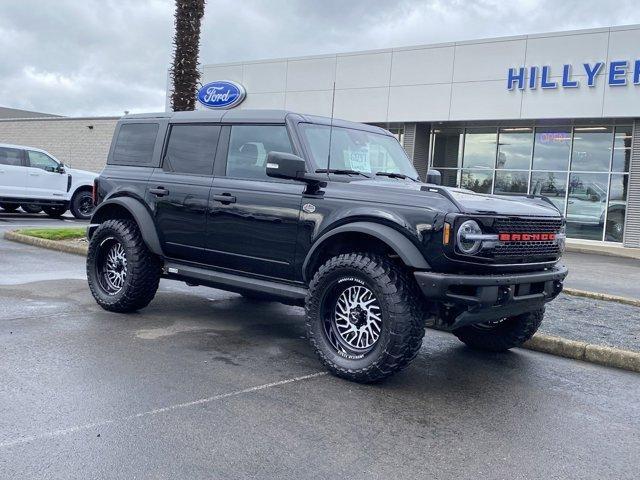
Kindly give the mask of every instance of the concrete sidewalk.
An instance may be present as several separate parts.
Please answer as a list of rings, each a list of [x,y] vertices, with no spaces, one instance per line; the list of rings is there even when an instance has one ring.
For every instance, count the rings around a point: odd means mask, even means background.
[[[565,252],[562,261],[569,269],[569,274],[565,282],[565,287],[581,290],[619,296],[636,299],[640,299],[640,259],[624,258],[586,253]]]

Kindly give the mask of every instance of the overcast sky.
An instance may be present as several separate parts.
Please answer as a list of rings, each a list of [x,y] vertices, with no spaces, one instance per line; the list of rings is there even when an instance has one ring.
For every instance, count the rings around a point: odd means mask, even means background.
[[[637,0],[280,0],[208,0],[203,23],[200,60],[203,64],[381,48],[531,33],[640,23],[640,11]],[[166,72],[170,62],[173,30],[173,0],[1,0],[0,5],[0,105],[66,115],[120,115],[125,110],[135,112],[164,110]]]

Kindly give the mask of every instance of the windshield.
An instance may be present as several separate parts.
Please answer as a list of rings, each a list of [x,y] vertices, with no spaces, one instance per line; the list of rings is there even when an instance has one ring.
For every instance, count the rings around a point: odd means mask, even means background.
[[[301,131],[315,163],[318,169],[345,170],[352,170],[368,175],[373,175],[381,172],[405,175],[416,180],[418,175],[407,156],[395,137],[353,129],[338,127],[334,127],[331,136],[331,154],[330,165],[328,165],[328,156],[330,133],[331,126],[311,124],[301,124]]]

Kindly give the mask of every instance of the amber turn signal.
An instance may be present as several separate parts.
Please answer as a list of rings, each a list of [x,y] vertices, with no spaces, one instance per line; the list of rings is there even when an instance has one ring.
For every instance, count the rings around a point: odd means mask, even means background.
[[[443,243],[444,245],[448,245],[450,240],[451,226],[450,224],[445,222],[444,224],[443,233]]]

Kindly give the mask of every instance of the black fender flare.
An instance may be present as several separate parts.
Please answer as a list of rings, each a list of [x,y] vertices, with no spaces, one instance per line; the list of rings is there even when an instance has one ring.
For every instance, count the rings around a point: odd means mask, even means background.
[[[130,197],[116,197],[118,198],[109,199],[99,204],[92,216],[88,232],[89,239],[100,222],[101,215],[114,205],[124,208],[130,213],[140,230],[143,239],[148,248],[156,255],[164,256],[153,218],[145,206],[137,199]]]
[[[377,238],[388,245],[398,255],[405,265],[417,269],[430,269],[430,265],[416,246],[407,236],[389,226],[377,223],[360,221],[346,224],[330,230],[322,235],[316,240],[307,254],[303,264],[303,277],[305,281],[309,281],[309,274],[308,269],[318,249],[329,239],[338,234],[347,232],[352,233],[363,233]]]

